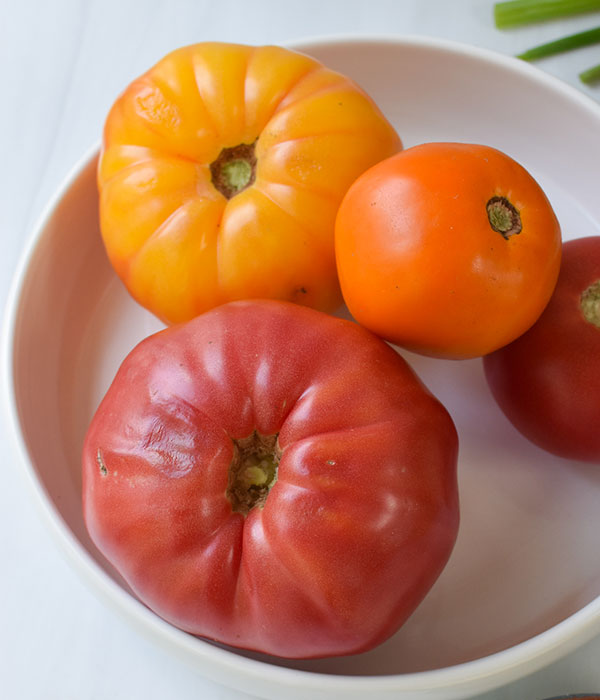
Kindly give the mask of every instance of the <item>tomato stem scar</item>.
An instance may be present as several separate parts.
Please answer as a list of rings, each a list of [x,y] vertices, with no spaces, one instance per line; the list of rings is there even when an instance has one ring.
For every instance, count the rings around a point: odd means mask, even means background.
[[[585,320],[600,329],[600,280],[597,280],[582,293],[580,301],[581,309]]]
[[[251,144],[242,144],[229,148],[223,148],[218,157],[210,166],[212,182],[215,188],[228,199],[230,199],[253,183],[256,175],[256,166],[255,143]]]
[[[486,208],[489,222],[492,229],[502,235],[506,241],[511,236],[521,233],[522,228],[522,221],[519,213],[512,203],[506,197],[494,196],[487,203]]]
[[[281,453],[277,444],[277,435],[264,436],[255,431],[244,439],[233,440],[234,454],[229,469],[228,483],[226,495],[232,506],[232,510],[246,516],[254,506],[263,507],[271,488],[277,480],[277,471]]]

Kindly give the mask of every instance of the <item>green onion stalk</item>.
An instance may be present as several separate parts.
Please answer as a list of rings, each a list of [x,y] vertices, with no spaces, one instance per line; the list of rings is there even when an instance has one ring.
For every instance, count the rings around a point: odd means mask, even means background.
[[[584,47],[600,42],[600,26],[592,29],[567,36],[532,48],[518,55],[517,57],[529,61],[535,60],[563,52]]]
[[[501,29],[560,18],[600,10],[600,0],[509,0],[504,2],[499,2],[494,5],[494,16],[496,27]]]
[[[600,64],[583,71],[579,75],[579,77],[582,82],[586,84],[591,84],[595,83],[600,82]]]

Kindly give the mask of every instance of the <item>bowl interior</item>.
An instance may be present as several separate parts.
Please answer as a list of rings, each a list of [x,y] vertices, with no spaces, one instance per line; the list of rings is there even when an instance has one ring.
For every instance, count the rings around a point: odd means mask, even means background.
[[[459,473],[462,521],[456,548],[446,569],[418,610],[394,637],[375,650],[357,657],[310,661],[267,660],[271,663],[324,673],[375,676],[443,668],[501,651],[545,631],[600,596],[600,563],[597,534],[600,530],[600,468],[555,458],[532,446],[513,429],[494,404],[484,380],[481,361],[449,362],[403,353],[421,377],[452,413],[460,435]],[[141,339],[162,325],[131,300],[109,266],[99,237],[94,161],[84,166],[47,219],[28,261],[15,316],[13,375],[18,417],[34,475],[65,528],[108,575],[124,585],[91,544],[84,527],[81,510],[80,450],[87,424],[123,357]],[[529,68],[443,44],[408,41],[322,41],[297,47],[354,78],[375,99],[408,146],[425,141],[447,140],[484,143],[506,151],[534,174],[552,200],[566,238],[600,234],[600,200],[597,193],[600,156],[600,111]],[[201,655],[205,642],[189,639]]]

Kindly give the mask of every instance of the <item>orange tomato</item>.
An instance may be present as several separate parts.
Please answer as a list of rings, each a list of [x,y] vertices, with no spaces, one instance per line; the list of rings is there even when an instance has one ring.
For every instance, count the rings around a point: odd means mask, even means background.
[[[135,299],[168,323],[184,321],[212,307],[234,299],[266,297],[293,301],[329,311],[341,303],[334,253],[334,221],[340,201],[352,181],[369,166],[401,149],[399,137],[373,102],[355,83],[305,55],[273,46],[257,47],[205,42],[174,51],[129,86],[113,106],[107,118],[98,173],[101,232],[110,261]]]
[[[502,152],[486,146],[454,143],[429,143],[413,147],[370,168],[351,186],[339,209],[336,225],[336,254],[342,292],[348,308],[358,322],[393,343],[422,354],[457,359],[484,355],[506,344],[525,332],[538,318],[550,298],[558,276],[561,251],[561,229],[550,204],[537,182],[523,167]]]

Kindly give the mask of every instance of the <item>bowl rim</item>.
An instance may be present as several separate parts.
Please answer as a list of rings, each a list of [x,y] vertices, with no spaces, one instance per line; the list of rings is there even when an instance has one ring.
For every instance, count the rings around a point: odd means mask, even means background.
[[[416,672],[374,676],[358,676],[294,669],[247,657],[188,634],[165,622],[130,594],[108,575],[73,534],[38,479],[22,432],[14,383],[15,347],[22,296],[31,261],[45,236],[49,222],[66,194],[97,158],[100,147],[98,141],[75,163],[42,210],[27,238],[9,288],[2,326],[1,352],[2,403],[16,461],[44,521],[63,554],[99,597],[118,609],[137,628],[171,651],[175,648],[179,656],[217,682],[235,677],[254,680],[257,688],[266,684],[273,690],[298,690],[343,693],[348,697],[362,697],[366,691],[385,693],[412,692],[444,690],[482,692],[522,677],[548,664],[594,637],[600,630],[600,595],[580,609],[552,627],[520,643],[485,656],[451,666]],[[600,122],[600,104],[570,85],[521,60],[487,49],[456,41],[415,34],[338,34],[313,36],[280,43],[287,48],[308,53],[323,46],[384,44],[443,51],[491,64],[515,74],[523,75],[590,112]],[[236,687],[256,692],[238,680]]]
[[[374,44],[404,45],[409,47],[443,51],[454,54],[460,54],[466,57],[502,67],[512,72],[524,75],[558,93],[563,92],[565,97],[576,102],[596,116],[600,116],[600,103],[585,93],[558,77],[544,71],[535,64],[501,52],[460,41],[416,33],[406,34],[390,34],[386,33],[364,34],[341,33],[333,34],[312,35],[292,39],[281,44],[286,48],[309,53],[325,44],[332,46],[350,43],[355,46]]]

